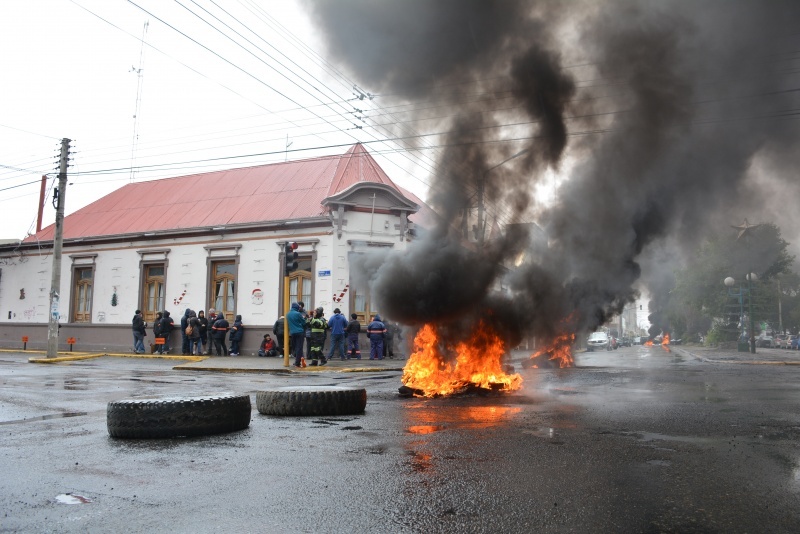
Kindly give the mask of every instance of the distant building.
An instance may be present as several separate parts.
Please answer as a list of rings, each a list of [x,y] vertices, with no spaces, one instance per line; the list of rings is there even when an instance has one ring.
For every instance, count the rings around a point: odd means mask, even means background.
[[[65,348],[66,337],[75,337],[80,350],[128,350],[131,344],[130,325],[135,308],[142,309],[149,324],[159,310],[169,310],[177,323],[186,308],[205,311],[212,307],[223,311],[229,319],[242,314],[246,327],[245,350],[255,351],[263,334],[283,312],[283,255],[285,242],[298,242],[299,267],[289,278],[290,301],[303,300],[309,310],[321,305],[329,315],[336,306],[347,314],[355,312],[364,321],[375,311],[367,285],[351,278],[350,263],[354,256],[379,248],[405,249],[419,227],[432,219],[432,212],[415,196],[395,184],[360,143],[343,154],[129,184],[64,218],[62,277],[60,289],[60,348]],[[20,336],[28,335],[28,348],[46,348],[54,225],[23,240],[0,244],[0,347],[21,347]]]

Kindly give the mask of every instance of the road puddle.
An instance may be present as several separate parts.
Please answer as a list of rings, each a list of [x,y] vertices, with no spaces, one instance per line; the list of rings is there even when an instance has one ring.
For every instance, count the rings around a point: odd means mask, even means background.
[[[87,412],[63,412],[65,413],[52,414],[41,416],[22,419],[17,420],[5,421],[0,422],[0,425],[5,425],[23,423],[33,422],[54,419],[82,416],[87,415]]]

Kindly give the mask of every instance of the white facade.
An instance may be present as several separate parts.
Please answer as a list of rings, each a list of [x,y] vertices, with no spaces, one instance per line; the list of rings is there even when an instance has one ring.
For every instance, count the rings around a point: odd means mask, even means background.
[[[253,349],[282,313],[283,255],[285,242],[297,242],[305,283],[312,291],[303,297],[307,308],[322,306],[327,317],[338,307],[345,315],[366,310],[355,310],[349,261],[352,254],[386,247],[403,251],[412,239],[413,224],[408,219],[419,207],[385,185],[366,182],[325,200],[330,216],[277,224],[273,222],[229,228],[199,229],[193,233],[162,232],[151,235],[71,239],[63,243],[59,311],[62,328],[59,338],[63,348],[65,336],[74,336],[83,350],[124,350],[130,347],[130,325],[135,309],[146,309],[145,272],[147,265],[163,266],[163,308],[170,312],[177,325],[186,308],[198,311],[215,307],[212,267],[218,262],[229,263],[233,271],[233,314],[241,314],[247,331],[257,330],[257,335],[246,335],[244,343],[247,350]],[[52,262],[52,242],[44,244],[29,243],[0,246],[0,346],[18,347],[20,333],[30,336],[29,349],[46,346]],[[76,316],[79,274],[81,268],[91,273],[91,296],[86,317]]]

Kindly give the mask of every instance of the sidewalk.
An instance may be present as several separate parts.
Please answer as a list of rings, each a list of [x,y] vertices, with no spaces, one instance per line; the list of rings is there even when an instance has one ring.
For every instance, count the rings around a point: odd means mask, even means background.
[[[308,366],[304,368],[297,368],[291,365],[292,359],[290,358],[289,366],[284,366],[284,358],[248,356],[221,357],[213,356],[194,356],[143,354],[103,352],[59,352],[57,358],[46,358],[46,351],[26,351],[5,349],[0,352],[25,358],[31,363],[54,364],[105,357],[153,359],[171,360],[176,362],[175,370],[239,373],[292,373],[325,372],[369,372],[402,371],[407,360],[398,357],[379,360],[371,360],[367,357],[342,361],[337,358],[330,360],[326,366]]]
[[[739,352],[734,349],[688,345],[669,346],[671,351],[679,351],[707,363],[725,363],[755,365],[800,365],[800,351],[774,348],[756,348],[756,355],[748,352]]]

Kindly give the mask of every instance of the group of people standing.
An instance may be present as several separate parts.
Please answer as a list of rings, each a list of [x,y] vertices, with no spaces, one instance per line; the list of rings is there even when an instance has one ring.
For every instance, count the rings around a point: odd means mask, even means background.
[[[259,356],[282,357],[284,328],[288,324],[290,339],[289,351],[294,357],[294,366],[301,367],[305,358],[309,359],[311,366],[324,365],[338,352],[341,360],[361,359],[359,340],[361,325],[354,312],[349,321],[337,307],[329,320],[325,318],[323,308],[319,307],[309,312],[304,309],[304,302],[292,303],[288,316],[279,318],[272,329],[276,339],[265,333],[258,352]],[[223,315],[211,307],[206,318],[203,310],[196,312],[187,307],[180,320],[181,342],[181,355],[211,355],[213,350],[217,356],[239,356],[244,330],[241,314],[236,316],[232,326]],[[385,324],[376,313],[367,327],[367,336],[370,341],[370,360],[382,359],[387,355],[393,357],[392,339],[395,333],[392,325]],[[170,354],[169,336],[175,325],[169,311],[157,312],[152,328],[155,339],[163,339],[163,344],[151,343],[151,354]],[[140,310],[136,310],[132,323],[135,354],[143,354],[147,325]],[[324,345],[329,329],[331,334],[331,345],[326,357],[324,353]],[[230,350],[226,343],[226,336],[230,342]]]
[[[294,358],[293,366],[302,367],[304,358],[310,359],[310,366],[324,365],[338,353],[341,360],[361,359],[359,340],[361,325],[357,318],[357,314],[353,313],[349,321],[337,307],[329,320],[325,320],[323,308],[319,307],[310,312],[306,312],[303,301],[292,303],[291,308],[284,321],[288,326],[290,339],[289,352]],[[384,340],[387,335],[387,328],[377,313],[367,327],[367,334],[370,341],[370,360],[383,359],[385,355]],[[278,320],[273,328],[273,332],[280,340],[283,336],[284,322],[283,317]],[[328,329],[331,334],[331,342],[327,357],[324,353],[323,349]],[[279,340],[275,354],[279,356],[282,352]],[[304,354],[304,343],[308,349]]]
[[[210,355],[212,351],[212,343],[217,356],[239,356],[240,345],[244,334],[244,328],[241,315],[237,315],[232,326],[221,313],[217,314],[214,308],[209,309],[208,318],[202,310],[196,312],[187,308],[180,320],[181,336],[181,355]],[[164,339],[164,344],[155,343],[151,344],[151,353],[160,354],[170,354],[169,336],[174,327],[174,321],[169,311],[157,312],[153,325],[153,334],[156,339]],[[146,335],[147,324],[143,319],[141,310],[136,310],[132,323],[134,342],[134,352],[141,354],[145,352],[143,339]],[[230,351],[226,343],[226,335],[230,340]]]

